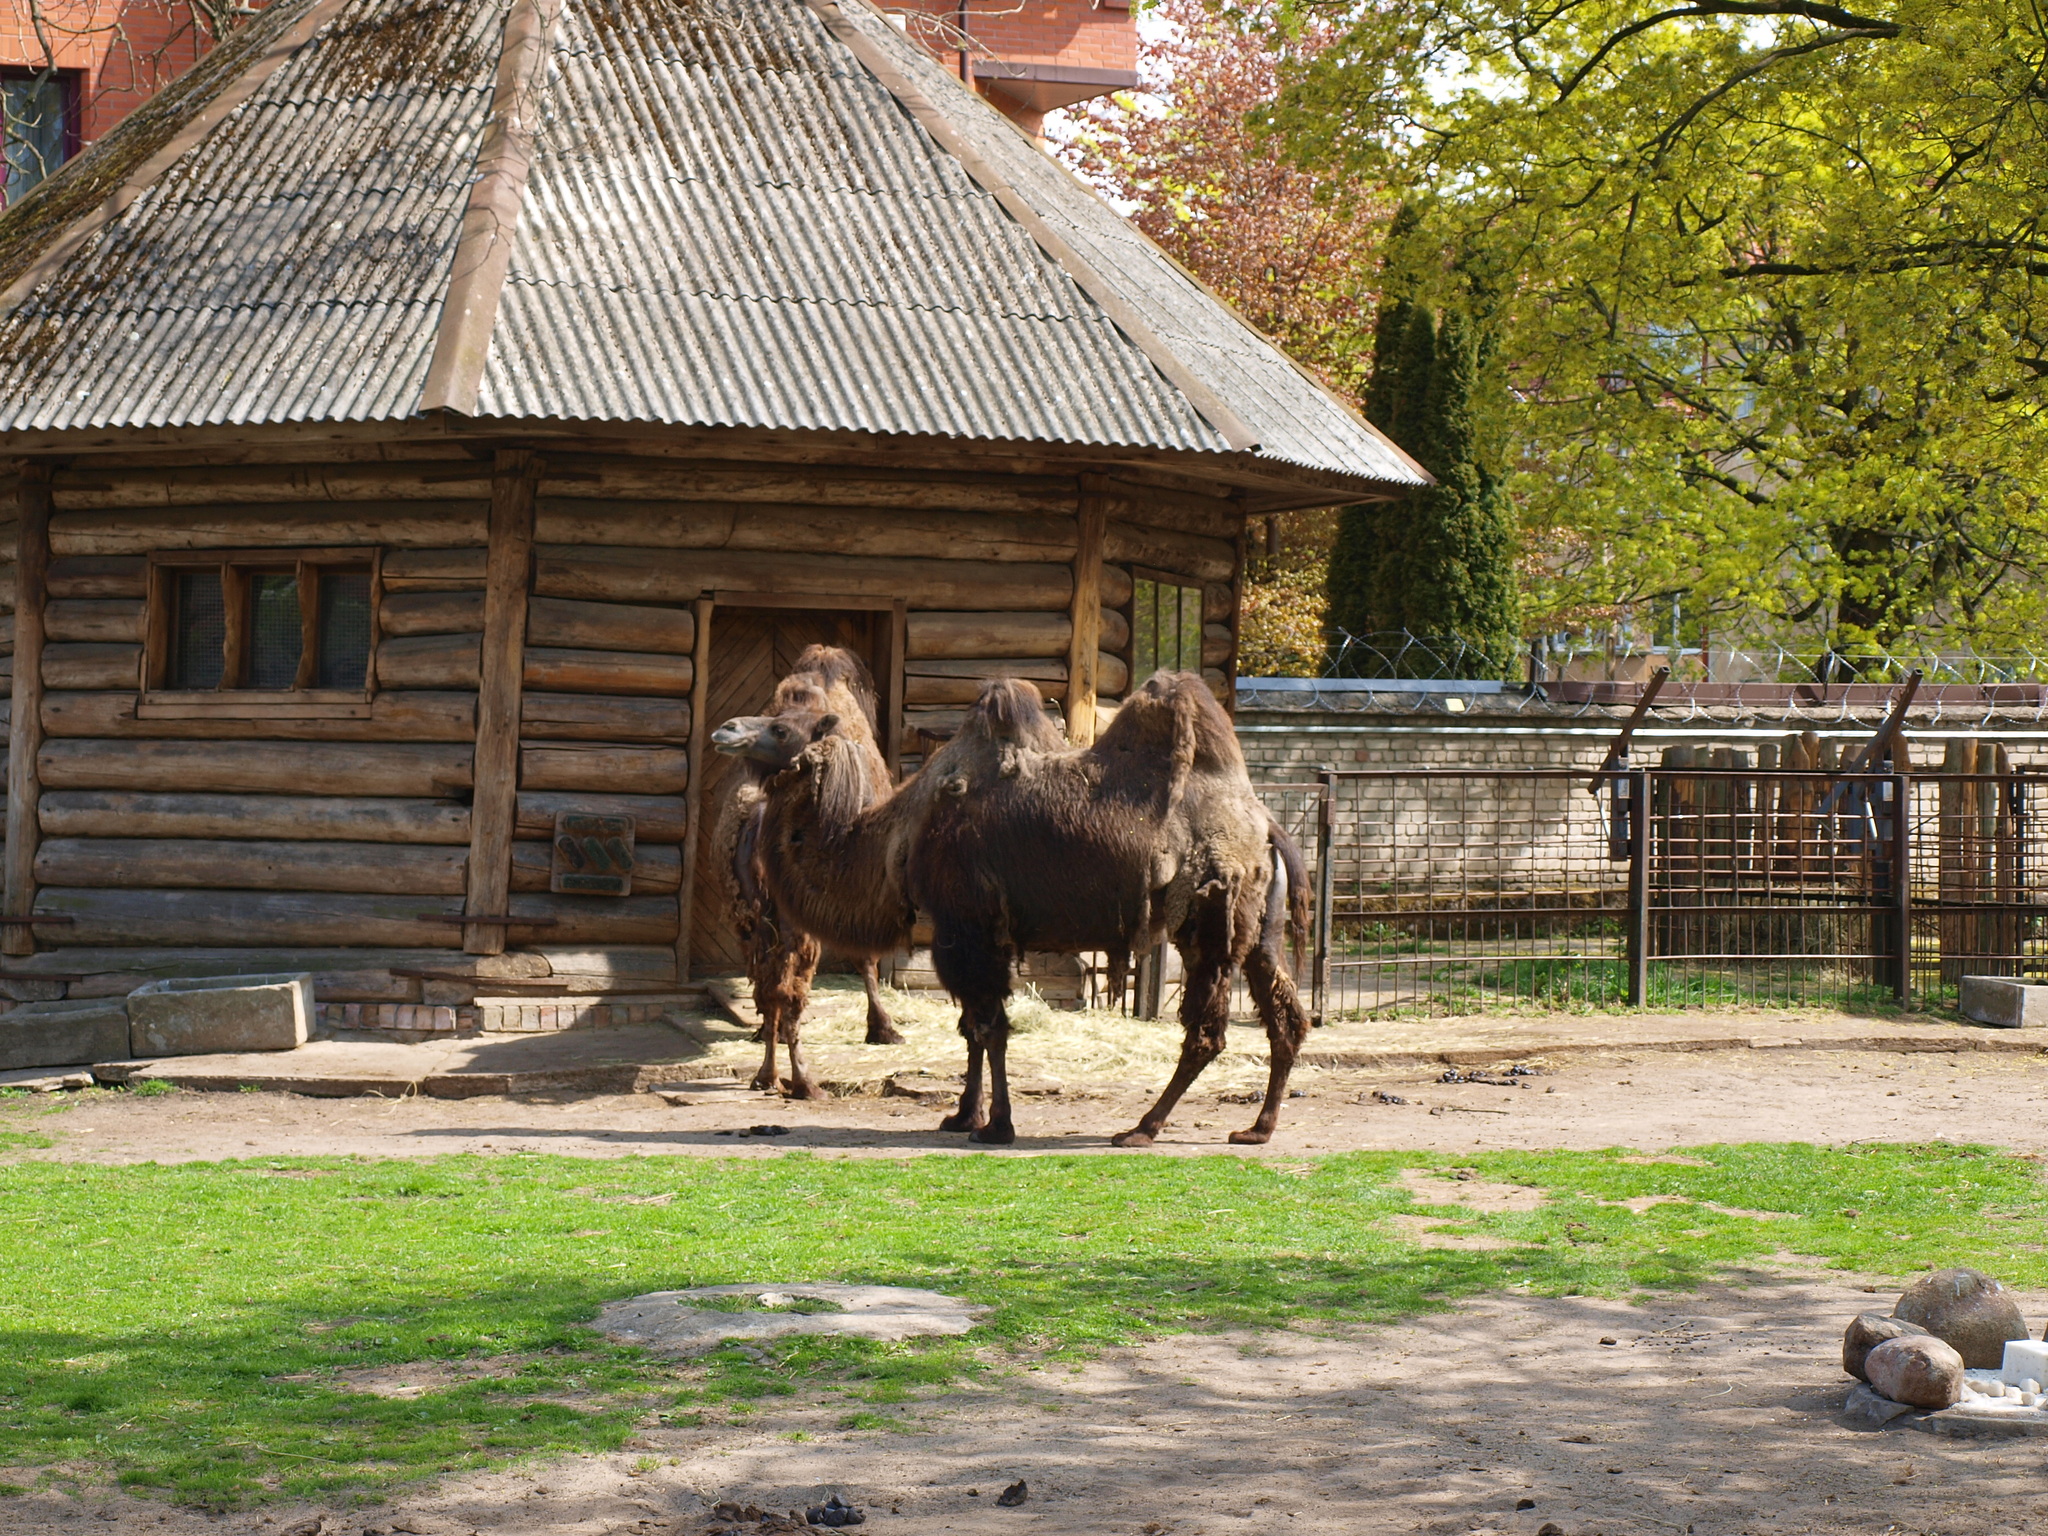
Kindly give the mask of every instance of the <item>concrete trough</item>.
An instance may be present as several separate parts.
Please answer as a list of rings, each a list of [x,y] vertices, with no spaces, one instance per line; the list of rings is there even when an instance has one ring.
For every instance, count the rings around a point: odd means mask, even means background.
[[[127,1000],[129,1054],[138,1057],[187,1056],[294,1050],[307,1042],[316,1007],[310,973],[199,978],[169,978],[150,982],[131,993]]]
[[[89,1064],[113,1056],[126,1056],[129,1051],[131,1024],[119,998],[26,1003],[0,1014],[0,1072],[18,1069]]]
[[[1977,1023],[1998,1028],[2048,1028],[2048,984],[2029,982],[2015,978],[1984,976],[1965,976],[1961,978],[1959,1010],[1966,1017]]]

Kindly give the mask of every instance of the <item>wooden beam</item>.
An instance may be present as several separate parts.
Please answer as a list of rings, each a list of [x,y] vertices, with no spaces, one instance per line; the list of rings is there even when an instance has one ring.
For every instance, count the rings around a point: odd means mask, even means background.
[[[903,731],[903,708],[907,701],[906,676],[908,616],[906,599],[898,599],[881,621],[885,627],[879,671],[884,681],[881,718],[882,748],[886,765],[892,778],[900,774]]]
[[[705,758],[708,746],[712,622],[715,604],[711,598],[698,598],[694,606],[695,629],[693,659],[694,693],[688,751],[689,774],[685,788],[685,827],[680,888],[678,894],[678,932],[676,942],[676,976],[684,984],[690,979],[693,899],[700,846]]]
[[[434,351],[423,390],[420,409],[469,415],[474,412],[522,209],[533,155],[538,89],[545,72],[549,39],[561,0],[513,0],[506,17],[492,109],[481,142]]]
[[[1101,599],[1100,592],[1109,499],[1106,476],[1086,475],[1079,477],[1080,492],[1077,506],[1078,540],[1074,559],[1067,675],[1066,709],[1069,740],[1076,746],[1091,745],[1096,735],[1096,703],[1099,691],[1098,662]]]
[[[508,896],[517,801],[524,644],[540,459],[527,449],[498,451],[494,463],[474,773],[475,779],[466,912],[502,914]],[[463,948],[471,954],[497,954],[505,949],[506,931],[497,925],[466,925]]]
[[[44,463],[23,465],[17,487],[18,518],[15,641],[7,782],[4,915],[17,918],[33,914],[36,892],[34,867],[39,838],[38,813],[41,786],[37,761],[44,741],[41,717],[45,595],[49,560],[50,468]],[[28,926],[17,923],[0,926],[0,954],[27,955],[35,951],[34,933]]]

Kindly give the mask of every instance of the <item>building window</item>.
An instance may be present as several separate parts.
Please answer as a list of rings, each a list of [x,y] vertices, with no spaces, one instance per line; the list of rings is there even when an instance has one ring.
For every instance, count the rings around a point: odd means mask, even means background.
[[[280,557],[280,552],[159,554],[152,563],[149,675],[153,694],[366,698],[369,687],[374,631],[375,556],[358,550],[307,552]]]
[[[0,209],[13,204],[58,168],[77,148],[76,75],[68,71],[0,69],[0,114],[4,114],[4,178],[0,178]]]
[[[1202,667],[1203,632],[1203,592],[1201,586],[1179,584],[1168,579],[1135,576],[1133,586],[1131,683],[1135,688],[1158,671],[1200,671]]]

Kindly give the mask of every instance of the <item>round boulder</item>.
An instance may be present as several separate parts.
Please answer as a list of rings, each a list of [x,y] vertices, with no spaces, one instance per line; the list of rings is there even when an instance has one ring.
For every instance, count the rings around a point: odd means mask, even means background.
[[[1916,1324],[1899,1317],[1867,1312],[1859,1315],[1852,1321],[1845,1332],[1842,1350],[1842,1365],[1847,1373],[1867,1381],[1866,1356],[1878,1345],[1892,1338],[1915,1336],[1930,1336],[1927,1330]]]
[[[2004,1345],[2008,1340],[2030,1338],[2029,1331],[2014,1299],[1997,1279],[1973,1269],[1959,1268],[1935,1271],[1914,1283],[1900,1298],[1893,1315],[1919,1326],[1959,1351],[1968,1369],[1997,1369],[2002,1366]]]
[[[1948,1408],[1961,1399],[1965,1368],[1961,1354],[1938,1338],[1916,1334],[1883,1341],[1870,1351],[1864,1362],[1871,1388],[1892,1401],[1928,1409]]]

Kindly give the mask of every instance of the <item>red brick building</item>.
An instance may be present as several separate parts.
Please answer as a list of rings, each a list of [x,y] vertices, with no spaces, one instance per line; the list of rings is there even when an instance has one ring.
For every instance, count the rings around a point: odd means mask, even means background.
[[[65,159],[90,144],[192,63],[211,38],[190,0],[0,0],[0,102],[4,102],[6,171],[0,179],[0,206],[26,192]]]
[[[0,207],[24,194],[59,164],[91,143],[193,62],[213,42],[205,7],[188,0],[0,0],[0,100],[5,102],[5,172],[0,177]],[[1135,31],[1129,0],[895,0],[880,7],[1021,126],[1036,135],[1048,111],[1137,84]]]
[[[919,37],[983,95],[1030,132],[1037,134],[1045,113],[1101,94],[1137,86],[1136,33],[1129,0],[912,0],[908,5],[884,4],[884,9],[904,16]]]

